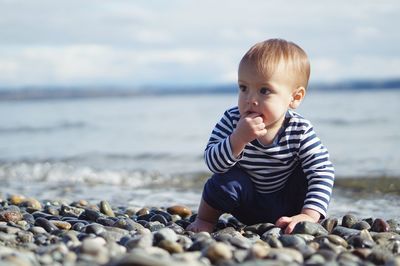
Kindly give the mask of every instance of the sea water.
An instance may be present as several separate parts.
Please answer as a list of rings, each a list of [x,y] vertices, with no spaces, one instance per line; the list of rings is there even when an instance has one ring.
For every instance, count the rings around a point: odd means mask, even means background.
[[[113,204],[131,204],[139,206],[164,206],[180,203],[196,208],[201,196],[202,185],[209,174],[203,159],[203,152],[211,131],[226,109],[237,104],[236,94],[172,94],[139,96],[123,98],[102,98],[8,101],[0,101],[0,167],[1,193],[3,197],[15,193],[42,199],[62,199],[69,200],[84,199],[96,201],[103,199],[109,200]],[[360,178],[379,178],[383,176],[400,177],[400,154],[396,151],[400,147],[399,110],[400,90],[355,90],[349,91],[310,91],[297,111],[312,122],[318,135],[330,153],[331,159],[335,166],[337,178],[355,177]],[[365,216],[378,215],[385,218],[400,218],[400,200],[396,195],[372,194],[360,197],[351,192],[335,188],[329,213],[336,216],[350,211]]]

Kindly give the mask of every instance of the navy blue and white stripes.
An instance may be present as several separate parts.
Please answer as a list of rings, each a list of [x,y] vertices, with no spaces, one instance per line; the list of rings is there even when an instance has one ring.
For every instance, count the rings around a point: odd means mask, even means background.
[[[239,157],[235,158],[232,153],[229,137],[234,130],[240,118],[240,114],[237,107],[233,107],[225,112],[223,116],[213,130],[205,151],[205,161],[210,170],[215,173],[223,173],[227,171],[236,163],[250,175],[257,191],[261,193],[271,193],[279,190],[283,188],[288,178],[296,166],[300,163],[308,181],[308,190],[304,204],[304,208],[309,208],[317,211],[325,217],[331,196],[334,180],[334,169],[332,164],[329,159],[329,155],[327,149],[322,145],[320,140],[316,135],[310,122],[293,111],[288,111],[286,117],[284,125],[278,133],[272,144],[265,146],[256,140],[253,141],[247,145]]]

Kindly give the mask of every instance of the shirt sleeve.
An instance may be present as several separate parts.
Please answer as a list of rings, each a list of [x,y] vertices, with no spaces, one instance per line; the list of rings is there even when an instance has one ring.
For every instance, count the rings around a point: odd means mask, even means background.
[[[300,143],[299,156],[302,167],[308,181],[308,188],[303,208],[308,208],[319,212],[322,216],[321,218],[326,217],[328,206],[331,198],[334,181],[334,168],[329,159],[329,155],[328,150],[324,147],[314,131],[313,127],[309,126],[301,138]]]
[[[206,164],[211,171],[215,173],[223,173],[227,171],[241,159],[239,158],[235,158],[232,152],[230,141],[230,136],[234,129],[234,119],[232,114],[227,110],[224,114],[220,121],[217,123],[212,132],[204,153],[205,160]]]

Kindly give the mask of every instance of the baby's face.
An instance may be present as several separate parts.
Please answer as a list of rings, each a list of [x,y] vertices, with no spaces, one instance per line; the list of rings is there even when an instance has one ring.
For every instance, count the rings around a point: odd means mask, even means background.
[[[238,105],[241,116],[245,116],[250,113],[256,113],[263,118],[263,120],[266,125],[267,130],[276,126],[280,127],[291,102],[293,98],[293,84],[282,67],[277,67],[276,71],[269,77],[257,72],[254,66],[247,64],[240,64],[238,75],[239,93]]]

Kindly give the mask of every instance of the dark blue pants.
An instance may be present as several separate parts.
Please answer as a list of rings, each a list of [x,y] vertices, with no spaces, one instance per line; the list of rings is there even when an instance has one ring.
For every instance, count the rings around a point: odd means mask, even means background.
[[[307,191],[307,182],[305,174],[299,166],[297,167],[289,178],[284,188],[276,192],[267,194],[257,192],[254,187],[249,175],[243,170],[235,166],[226,173],[218,174],[214,174],[205,184],[202,197],[210,206],[223,212],[230,213],[240,221],[247,225],[265,222],[275,223],[277,219],[283,216],[292,216],[300,213],[302,209]]]

